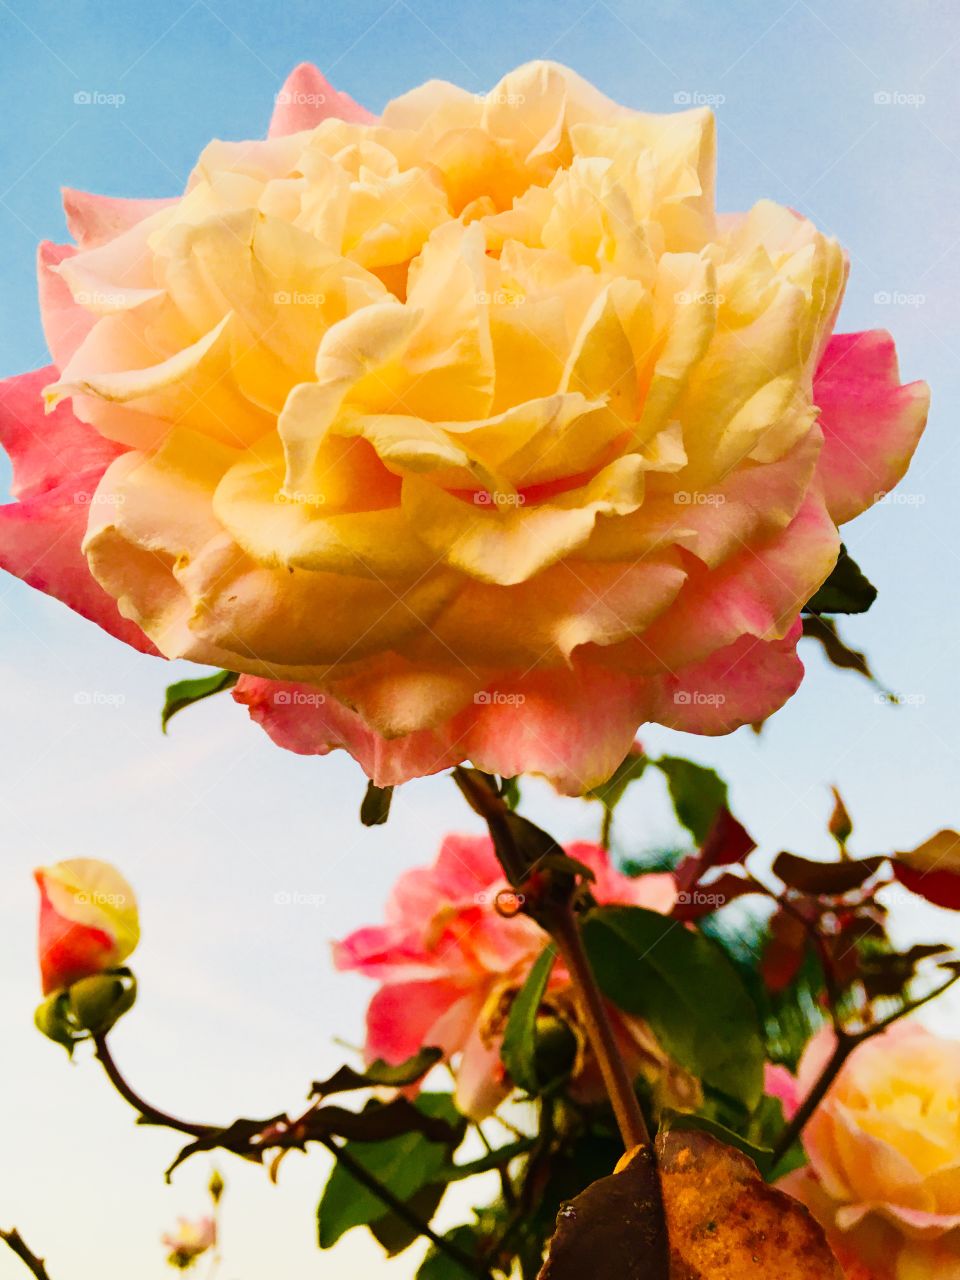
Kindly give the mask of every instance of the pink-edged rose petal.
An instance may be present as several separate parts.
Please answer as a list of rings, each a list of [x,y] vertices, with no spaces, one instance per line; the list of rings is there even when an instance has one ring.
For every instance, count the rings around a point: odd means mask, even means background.
[[[294,68],[276,97],[274,110],[269,129],[268,137],[284,136],[313,128],[324,120],[331,117],[358,123],[372,123],[376,117],[347,95],[334,89],[315,65],[304,62]]]
[[[930,390],[923,381],[900,385],[895,342],[886,331],[877,330],[833,336],[827,346],[814,379],[814,401],[820,406],[824,445],[818,466],[829,511],[838,525],[850,520],[881,499],[904,476],[926,422]]]

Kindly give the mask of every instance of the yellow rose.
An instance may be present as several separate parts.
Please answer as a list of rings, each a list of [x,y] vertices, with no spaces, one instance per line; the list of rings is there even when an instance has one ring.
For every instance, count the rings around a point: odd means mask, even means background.
[[[535,62],[510,73],[486,96],[432,81],[390,103],[378,120],[302,66],[284,88],[268,140],[210,143],[177,200],[119,202],[68,192],[68,218],[78,246],[43,247],[40,296],[56,367],[47,381],[48,426],[33,427],[35,378],[8,383],[0,428],[20,470],[21,503],[0,527],[0,562],[141,647],[245,673],[235,694],[285,747],[311,753],[345,745],[382,785],[468,759],[501,775],[535,770],[576,792],[610,775],[644,720],[715,734],[767,716],[799,685],[798,613],[836,563],[839,524],[864,510],[903,475],[926,415],[926,388],[900,385],[892,343],[883,333],[831,337],[847,270],[841,246],[791,211],[764,200],[746,214],[717,216],[714,202],[715,128],[708,109],[656,116],[618,106],[564,67]],[[74,507],[51,505],[53,457],[59,495],[75,483]]]
[[[811,1165],[788,1176],[781,1185],[806,1203],[834,1236],[840,1257],[850,1259],[851,1274],[864,1275],[855,1265],[866,1266],[867,1274],[886,1280],[960,1280],[960,1042],[940,1039],[916,1024],[898,1024],[882,1035],[863,1043],[850,1057],[804,1132],[804,1145]],[[832,1034],[823,1032],[807,1048],[798,1071],[799,1096],[803,1096],[815,1081],[832,1049]]]

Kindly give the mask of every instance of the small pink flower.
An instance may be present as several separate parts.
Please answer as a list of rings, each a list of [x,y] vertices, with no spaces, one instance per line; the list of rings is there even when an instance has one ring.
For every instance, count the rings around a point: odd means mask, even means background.
[[[215,1220],[209,1216],[194,1220],[179,1217],[176,1231],[162,1236],[162,1242],[169,1251],[167,1260],[170,1265],[178,1269],[184,1270],[193,1265],[196,1260],[214,1246],[217,1240],[217,1230]]]
[[[501,916],[496,897],[508,888],[488,837],[447,836],[435,864],[403,873],[388,900],[385,924],[361,928],[334,946],[337,968],[361,972],[381,983],[367,1010],[367,1060],[404,1061],[426,1045],[440,1047],[456,1064],[458,1104],[466,1114],[477,1117],[490,1113],[511,1089],[500,1060],[500,1045],[511,1001],[549,939],[527,915]],[[676,887],[672,874],[652,874],[632,879],[615,870],[602,847],[576,842],[566,852],[595,871],[594,894],[599,903],[633,904],[667,914],[675,903]],[[614,1015],[622,1046],[637,1074],[643,1069],[659,1074],[669,1065],[644,1023]],[[568,975],[559,963],[554,969],[547,995],[551,1006],[562,1017],[576,1023]],[[580,1090],[592,1090],[595,1066],[581,1053],[575,1073]]]

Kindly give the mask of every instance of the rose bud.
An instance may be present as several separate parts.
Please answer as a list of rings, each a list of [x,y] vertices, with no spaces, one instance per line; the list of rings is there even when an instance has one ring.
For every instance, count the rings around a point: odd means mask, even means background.
[[[36,870],[35,877],[41,894],[38,948],[43,991],[45,995],[120,966],[135,948],[139,938],[139,926],[136,899],[130,886],[115,868],[104,862],[91,859],[72,859]],[[91,990],[82,995],[84,1002],[94,997]]]

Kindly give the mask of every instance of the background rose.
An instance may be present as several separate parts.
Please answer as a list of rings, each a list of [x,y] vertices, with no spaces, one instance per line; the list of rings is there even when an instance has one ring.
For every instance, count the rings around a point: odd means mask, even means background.
[[[500,1046],[510,1003],[547,943],[547,935],[525,914],[505,918],[496,909],[497,894],[509,888],[487,837],[447,836],[433,865],[408,871],[399,878],[388,902],[385,925],[359,929],[334,947],[335,964],[342,970],[356,970],[382,983],[367,1012],[367,1060],[404,1061],[426,1045],[438,1047],[456,1061],[458,1106],[475,1118],[489,1113],[510,1091],[500,1059]],[[632,879],[613,869],[608,854],[598,846],[576,842],[565,851],[595,871],[594,895],[600,903],[620,902],[668,913],[676,899],[676,884],[671,874],[651,874]],[[685,1085],[643,1023],[611,1011],[629,1067],[678,1089]],[[555,965],[546,997],[557,1014],[577,1027],[577,1018],[565,969]],[[601,1094],[595,1065],[581,1054],[574,1086]]]
[[[798,686],[797,614],[835,564],[838,525],[865,509],[902,476],[926,417],[926,388],[899,385],[893,343],[882,333],[830,337],[846,274],[841,248],[803,219],[767,201],[736,217],[715,218],[713,117],[703,110],[654,117],[616,106],[565,68],[537,62],[512,73],[485,97],[432,81],[390,104],[379,122],[304,66],[287,83],[267,142],[210,143],[179,201],[111,201],[69,191],[66,211],[77,245],[41,248],[41,307],[56,369],[7,383],[5,434],[22,503],[4,511],[3,564],[138,646],[246,672],[235,694],[280,744],[308,754],[346,746],[381,785],[470,759],[494,773],[541,772],[577,792],[609,775],[644,719],[711,734],[765,718]],[[303,680],[325,696],[291,697]],[[39,419],[41,386],[55,414]]]
[[[960,1275],[960,1042],[938,1038],[917,1024],[899,1024],[859,1047],[848,1061],[804,1132],[804,1145],[811,1164],[785,1177],[780,1185],[806,1203],[835,1237],[839,1256],[847,1259],[853,1276],[859,1267],[881,1280],[956,1280]],[[817,1078],[832,1049],[832,1032],[819,1034],[808,1047],[798,1068],[798,1095],[802,1097]]]
[[[40,911],[38,933],[38,951],[44,995],[80,980],[119,966],[132,952],[139,941],[139,924],[136,900],[130,885],[112,865],[93,859],[72,859],[36,870],[35,878],[40,891]]]

